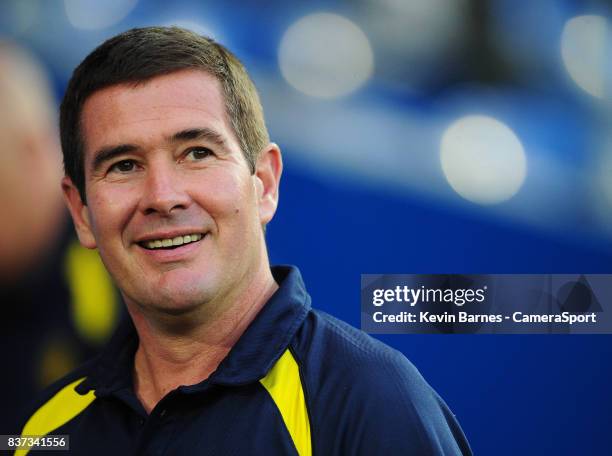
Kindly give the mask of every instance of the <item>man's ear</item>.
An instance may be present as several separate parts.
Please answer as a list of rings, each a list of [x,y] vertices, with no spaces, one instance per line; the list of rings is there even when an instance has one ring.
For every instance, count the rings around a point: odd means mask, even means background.
[[[80,242],[85,248],[93,249],[97,246],[92,229],[87,206],[82,202],[80,194],[78,190],[72,181],[67,175],[62,180],[62,187],[64,199],[72,217],[74,224]]]
[[[271,143],[260,152],[257,162],[255,173],[255,179],[257,190],[257,198],[259,209],[259,215],[262,226],[266,224],[273,218],[278,204],[280,179],[282,172],[282,161],[281,152],[277,144]]]

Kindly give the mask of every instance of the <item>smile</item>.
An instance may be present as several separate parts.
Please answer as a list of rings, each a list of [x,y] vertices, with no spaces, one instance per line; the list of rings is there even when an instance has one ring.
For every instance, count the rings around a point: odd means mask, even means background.
[[[145,241],[140,243],[141,246],[147,249],[165,249],[172,248],[186,244],[196,242],[202,239],[203,234],[195,234],[185,235],[172,238],[160,239]]]

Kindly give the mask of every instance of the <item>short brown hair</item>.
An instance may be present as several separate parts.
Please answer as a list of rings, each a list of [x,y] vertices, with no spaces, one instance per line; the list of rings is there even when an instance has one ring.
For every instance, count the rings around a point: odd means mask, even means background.
[[[82,201],[86,203],[84,167],[84,144],[80,123],[83,106],[87,98],[100,89],[122,83],[141,83],[158,76],[185,69],[200,69],[217,78],[221,85],[230,122],[247,162],[254,174],[258,153],[270,142],[257,90],[241,62],[225,47],[211,39],[178,27],[147,27],[132,29],[107,40],[86,57],[75,70],[69,83],[60,108],[60,130],[65,172],[71,179],[79,191]]]

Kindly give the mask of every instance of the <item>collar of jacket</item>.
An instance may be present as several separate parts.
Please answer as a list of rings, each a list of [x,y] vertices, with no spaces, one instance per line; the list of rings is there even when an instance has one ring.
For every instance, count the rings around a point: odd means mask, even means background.
[[[205,390],[212,384],[237,386],[258,381],[265,376],[287,347],[304,320],[310,308],[310,297],[307,293],[299,270],[293,266],[274,266],[271,271],[279,287],[248,327],[212,375],[198,384],[180,387],[184,393],[193,393]],[[94,389],[97,397],[106,396],[124,388],[133,389],[133,365],[134,355],[138,345],[138,336],[130,318],[126,317],[120,324],[110,341],[98,358],[88,376],[75,390],[81,394],[85,394]]]

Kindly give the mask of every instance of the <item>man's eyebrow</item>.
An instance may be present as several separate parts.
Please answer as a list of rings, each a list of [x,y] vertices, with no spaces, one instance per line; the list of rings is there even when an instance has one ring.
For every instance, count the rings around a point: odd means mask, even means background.
[[[96,171],[106,162],[126,153],[131,152],[137,149],[137,146],[130,144],[123,144],[121,145],[104,147],[100,149],[94,154],[94,158],[92,164],[92,170]]]
[[[168,138],[169,142],[180,142],[185,141],[200,140],[205,139],[213,142],[221,147],[225,147],[226,143],[222,135],[215,131],[211,129],[207,128],[192,128],[190,129],[186,129],[173,134]]]
[[[192,128],[178,131],[165,139],[169,142],[179,142],[205,139],[213,142],[221,147],[226,147],[226,143],[222,135],[215,131],[209,128]],[[104,147],[100,149],[94,154],[94,158],[92,164],[92,170],[96,171],[106,162],[120,155],[137,150],[138,146],[131,144],[120,144],[122,145]]]

